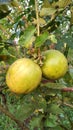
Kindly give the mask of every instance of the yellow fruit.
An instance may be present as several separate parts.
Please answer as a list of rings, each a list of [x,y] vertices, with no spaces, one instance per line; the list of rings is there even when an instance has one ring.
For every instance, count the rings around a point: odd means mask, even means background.
[[[49,51],[45,51],[43,55],[45,56],[45,58],[43,62],[42,71],[44,77],[47,78],[52,79],[56,79],[60,78],[65,75],[68,69],[68,63],[66,57],[65,58],[64,53],[63,55],[60,51],[56,50],[47,50]]]
[[[9,69],[6,76],[6,82],[11,91],[18,94],[27,93],[28,93],[34,89],[38,86],[41,80],[42,76],[41,68],[35,63],[30,59],[26,58],[23,58],[19,59],[12,64]]]

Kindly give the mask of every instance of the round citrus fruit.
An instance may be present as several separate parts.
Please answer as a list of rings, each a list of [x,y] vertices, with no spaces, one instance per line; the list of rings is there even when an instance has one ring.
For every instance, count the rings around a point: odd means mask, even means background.
[[[65,58],[64,53],[63,55],[60,51],[56,50],[49,50],[45,51],[43,55],[45,56],[43,63],[42,70],[43,76],[46,78],[52,79],[56,79],[60,78],[65,75],[68,69],[68,63],[66,57]]]
[[[26,58],[22,58],[17,60],[9,67],[6,77],[6,82],[11,91],[18,94],[27,93],[28,93],[34,89],[38,86],[41,80],[42,76],[41,68],[35,63],[30,59]]]

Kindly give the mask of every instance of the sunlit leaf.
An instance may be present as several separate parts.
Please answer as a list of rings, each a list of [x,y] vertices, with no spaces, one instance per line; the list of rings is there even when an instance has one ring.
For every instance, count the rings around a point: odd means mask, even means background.
[[[56,7],[63,8],[69,5],[72,1],[73,0],[60,0],[57,2],[53,2],[52,7]]]
[[[44,43],[48,38],[48,34],[49,36],[48,32],[44,32],[44,33],[37,37],[35,41],[35,47],[39,47],[44,44]]]
[[[10,4],[11,4],[12,7],[19,7],[20,6],[19,2],[16,0],[12,0]],[[19,9],[20,9],[21,8],[19,8]]]
[[[19,40],[19,44],[27,48],[29,48],[32,44],[33,40],[34,42],[34,37],[33,37],[36,30],[37,29],[33,26],[29,26],[29,27],[25,29],[27,30],[25,30],[23,35],[21,36]]]
[[[40,15],[41,17],[49,15],[53,15],[56,11],[56,9],[52,8],[42,8],[40,12]]]
[[[39,24],[42,25],[46,24],[46,22],[43,18],[39,18]],[[34,22],[32,23],[36,25],[37,23],[37,19],[35,19],[32,21]]]
[[[55,34],[54,36],[53,34],[49,36],[49,38],[53,43],[57,43],[57,38],[56,40]]]
[[[61,0],[55,1],[51,3],[47,0],[44,0],[44,7],[48,8],[49,7],[53,7],[54,8],[58,7],[59,8],[63,8],[69,5],[72,1],[73,0]]]

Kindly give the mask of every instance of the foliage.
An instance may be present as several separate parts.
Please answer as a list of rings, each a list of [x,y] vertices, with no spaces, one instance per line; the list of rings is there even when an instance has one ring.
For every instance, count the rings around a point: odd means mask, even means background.
[[[53,130],[72,130],[73,128],[73,43],[73,0],[38,0],[36,3],[36,0],[18,0],[20,1],[15,0],[11,1],[12,0],[7,0],[5,1],[0,1],[0,108],[3,106],[3,111],[1,112],[2,109],[0,109],[0,130],[21,130],[22,128],[18,126],[18,122],[17,120],[27,128],[27,130],[44,130],[42,129],[48,130],[46,129]],[[5,79],[7,71],[9,67],[15,60],[23,57],[27,57],[31,58],[40,65],[44,64],[43,63],[43,59],[42,52],[49,49],[56,49],[61,51],[67,57],[69,65],[69,68],[67,73],[65,76],[58,80],[48,80],[43,77],[41,83],[38,87],[37,89],[26,95],[17,95],[13,93],[11,93],[6,84]],[[7,113],[10,113],[9,116],[7,116]],[[13,116],[10,115],[12,114]]]

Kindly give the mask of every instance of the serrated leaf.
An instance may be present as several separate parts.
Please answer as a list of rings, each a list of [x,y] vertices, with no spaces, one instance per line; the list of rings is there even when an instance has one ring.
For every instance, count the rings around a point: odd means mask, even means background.
[[[48,38],[48,32],[44,32],[44,33],[37,37],[35,41],[35,47],[39,47],[44,44],[44,43]]]
[[[19,44],[27,48],[29,48],[31,45],[33,40],[34,40],[33,36],[34,38],[34,34],[36,30],[37,29],[33,26],[28,26],[30,27],[26,28],[26,30],[25,30],[23,35],[21,36],[19,40]]]

